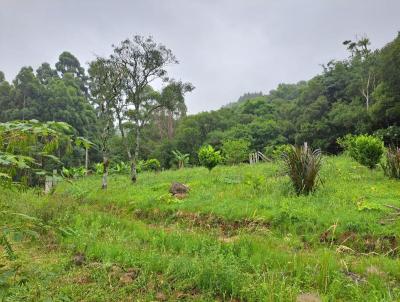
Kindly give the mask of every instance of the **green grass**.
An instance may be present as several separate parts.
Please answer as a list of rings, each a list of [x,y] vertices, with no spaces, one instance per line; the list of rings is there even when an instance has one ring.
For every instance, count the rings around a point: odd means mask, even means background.
[[[310,196],[297,196],[279,164],[242,165],[233,167],[219,166],[210,172],[203,168],[140,174],[138,184],[131,185],[127,176],[111,176],[107,192],[100,189],[100,177],[93,176],[71,183],[60,184],[53,196],[41,196],[32,191],[21,193],[5,191],[0,195],[0,204],[3,208],[32,215],[54,227],[45,232],[34,243],[28,240],[14,244],[18,260],[8,261],[1,257],[0,273],[10,268],[18,268],[12,277],[0,282],[4,301],[241,301],[294,301],[302,293],[313,293],[325,301],[400,301],[400,268],[399,255],[400,217],[393,221],[385,220],[392,211],[385,204],[400,207],[400,182],[385,178],[381,170],[370,170],[345,157],[330,157],[324,159],[322,174],[323,184]],[[191,189],[187,198],[181,201],[171,198],[167,192],[172,181],[187,183]],[[71,261],[77,252],[85,254],[86,262],[81,267]],[[73,231],[63,235],[55,227]]]

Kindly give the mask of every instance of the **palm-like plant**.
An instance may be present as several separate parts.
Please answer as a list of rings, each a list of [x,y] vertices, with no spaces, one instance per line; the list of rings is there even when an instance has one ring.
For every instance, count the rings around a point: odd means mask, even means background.
[[[382,164],[382,167],[384,171],[385,175],[391,178],[395,178],[400,179],[400,148],[392,147],[391,147],[387,149],[386,158],[386,162]]]
[[[184,154],[182,153],[178,150],[173,150],[172,152],[175,157],[175,161],[176,160],[178,164],[178,168],[180,169],[185,168],[183,167],[189,163],[189,159],[190,155],[188,154]]]
[[[94,143],[83,137],[78,137],[75,139],[75,143],[78,147],[81,146],[85,149],[85,168],[87,172],[89,168],[89,151],[94,145]]]
[[[292,146],[288,151],[283,154],[284,163],[285,163],[286,172],[290,178],[295,189],[297,194],[306,194],[306,195],[315,190],[320,180],[319,175],[320,170],[322,165],[322,155],[320,149],[313,150],[306,145],[301,147],[297,146]]]

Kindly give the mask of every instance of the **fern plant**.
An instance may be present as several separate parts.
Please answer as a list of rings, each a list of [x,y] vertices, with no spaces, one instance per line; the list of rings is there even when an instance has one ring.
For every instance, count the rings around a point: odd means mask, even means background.
[[[293,146],[283,154],[283,158],[287,175],[290,177],[292,183],[295,190],[297,194],[304,194],[306,195],[314,191],[320,181],[319,175],[322,164],[322,157],[320,149],[313,150],[305,145],[303,146]]]

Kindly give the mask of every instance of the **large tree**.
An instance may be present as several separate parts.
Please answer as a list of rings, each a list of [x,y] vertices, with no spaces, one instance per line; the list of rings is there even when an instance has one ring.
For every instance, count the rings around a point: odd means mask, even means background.
[[[161,98],[151,90],[150,84],[156,80],[167,81],[167,67],[172,64],[177,64],[178,62],[171,50],[162,45],[155,42],[152,37],[134,36],[132,40],[128,39],[123,41],[118,45],[113,47],[113,54],[110,58],[118,63],[118,68],[125,78],[123,89],[124,90],[127,104],[130,108],[129,113],[130,120],[133,124],[135,132],[135,145],[133,158],[129,153],[131,164],[131,179],[134,183],[137,179],[136,163],[139,158],[141,135],[143,127],[154,111],[163,106]]]
[[[178,120],[185,116],[187,112],[187,108],[185,102],[185,94],[193,90],[194,86],[190,83],[183,83],[179,81],[171,81],[168,85],[163,88],[160,95],[161,101],[165,106],[157,110],[154,115],[155,122],[158,128],[161,141],[164,137],[170,140],[173,138],[176,126]]]
[[[115,72],[113,64],[111,61],[103,58],[98,58],[90,64],[89,72],[90,76],[90,90],[92,94],[93,101],[96,105],[98,113],[98,119],[101,127],[100,140],[100,144],[103,160],[103,167],[102,188],[106,189],[108,185],[108,174],[110,159],[110,144],[109,142],[111,137],[114,133],[114,117],[116,104],[120,98],[120,79]]]

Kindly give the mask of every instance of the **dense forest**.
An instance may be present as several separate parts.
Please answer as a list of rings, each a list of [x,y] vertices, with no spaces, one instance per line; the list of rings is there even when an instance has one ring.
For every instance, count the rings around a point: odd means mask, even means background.
[[[178,63],[172,51],[148,38],[138,37],[115,46],[109,58],[96,58],[86,71],[75,55],[63,51],[54,67],[45,62],[35,70],[31,67],[23,67],[12,82],[7,81],[0,71],[0,123],[15,120],[62,121],[72,126],[76,136],[85,137],[96,145],[90,151],[91,164],[102,160],[102,153],[106,148],[111,162],[156,158],[164,169],[177,165],[173,150],[187,155],[191,164],[198,164],[197,150],[204,144],[209,144],[218,150],[223,150],[224,142],[231,140],[238,140],[251,151],[261,151],[268,154],[276,147],[286,144],[301,144],[305,142],[328,153],[336,154],[341,151],[336,139],[348,134],[375,134],[381,136],[386,144],[399,145],[400,135],[400,35],[381,49],[371,50],[369,38],[342,42],[348,50],[349,56],[341,61],[333,60],[323,65],[322,72],[311,79],[293,84],[281,84],[267,94],[260,93],[247,93],[234,102],[218,110],[190,115],[186,115],[185,95],[195,88],[192,84],[169,80],[165,66]],[[75,145],[73,152],[61,158],[66,166],[83,165],[85,150]],[[150,75],[145,80],[132,74],[132,64],[137,59],[145,72],[147,67]],[[160,91],[153,89],[150,85],[156,78],[164,83]],[[105,128],[109,137],[108,147],[102,148]],[[108,112],[101,99],[112,99]],[[148,62],[139,60],[155,53],[157,57]],[[106,129],[104,117],[108,115],[112,118]],[[108,96],[103,91],[104,85],[109,85]],[[115,89],[116,95],[109,95]],[[157,66],[149,66],[155,62]]]

